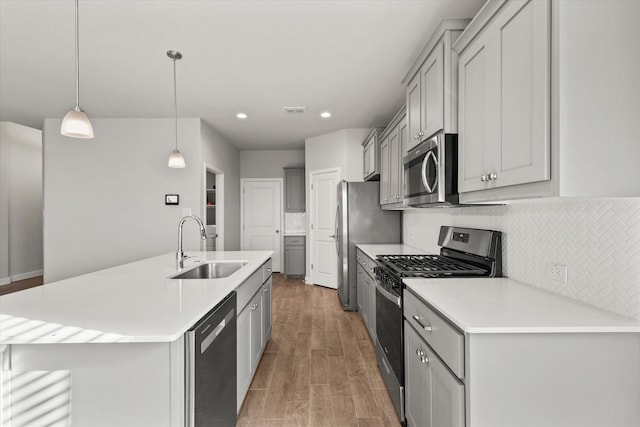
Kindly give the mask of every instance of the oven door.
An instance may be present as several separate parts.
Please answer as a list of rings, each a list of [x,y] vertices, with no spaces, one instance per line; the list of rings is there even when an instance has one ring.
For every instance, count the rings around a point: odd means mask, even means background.
[[[390,365],[398,382],[402,385],[403,381],[402,369],[403,365],[403,326],[401,297],[391,292],[383,287],[380,282],[376,280],[376,335],[384,354]]]
[[[417,206],[425,204],[442,202],[441,198],[440,183],[441,165],[438,139],[438,135],[422,143],[413,149],[404,159],[405,193],[405,200],[409,206]]]

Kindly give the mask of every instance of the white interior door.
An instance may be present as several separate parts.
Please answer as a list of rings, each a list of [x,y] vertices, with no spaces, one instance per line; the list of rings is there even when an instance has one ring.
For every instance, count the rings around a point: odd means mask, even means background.
[[[281,231],[282,219],[282,180],[260,181],[253,181],[243,180],[242,187],[243,232],[242,249],[249,251],[273,250],[272,264],[273,271],[281,272],[281,249],[282,235]]]
[[[323,171],[311,172],[312,213],[311,220],[311,279],[312,283],[337,289],[337,257],[335,240],[332,236],[335,232],[335,217],[337,198],[336,192],[340,176],[340,170],[329,170]]]

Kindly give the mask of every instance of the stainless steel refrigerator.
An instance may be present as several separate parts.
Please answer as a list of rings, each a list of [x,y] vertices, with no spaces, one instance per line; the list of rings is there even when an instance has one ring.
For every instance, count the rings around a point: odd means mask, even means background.
[[[353,311],[357,309],[357,299],[356,244],[365,243],[400,243],[402,239],[402,221],[401,212],[381,210],[379,202],[379,182],[374,181],[362,182],[348,182],[343,180],[338,185],[337,195],[338,199],[335,226],[335,234],[338,265],[338,294],[340,302],[344,310]]]

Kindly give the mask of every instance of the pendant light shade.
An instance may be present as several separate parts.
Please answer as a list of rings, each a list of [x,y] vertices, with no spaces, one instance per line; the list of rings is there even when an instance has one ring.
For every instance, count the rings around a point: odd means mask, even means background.
[[[61,127],[61,134],[69,137],[86,139],[90,139],[94,137],[93,127],[88,117],[79,106],[79,0],[75,0],[75,77],[76,85],[76,105],[67,113],[63,119]]]
[[[76,138],[89,139],[94,137],[93,127],[88,117],[80,107],[75,107],[66,114],[62,122],[61,129],[61,134],[67,136]]]
[[[186,164],[184,158],[182,154],[178,149],[178,131],[177,108],[177,103],[176,64],[176,60],[180,60],[182,58],[182,54],[177,51],[169,50],[166,55],[173,60],[174,103],[175,121],[175,149],[171,153],[169,157],[168,164],[169,168],[185,168]]]
[[[168,164],[169,168],[185,168],[186,164],[184,158],[182,154],[179,150],[175,149],[171,153],[169,157]]]

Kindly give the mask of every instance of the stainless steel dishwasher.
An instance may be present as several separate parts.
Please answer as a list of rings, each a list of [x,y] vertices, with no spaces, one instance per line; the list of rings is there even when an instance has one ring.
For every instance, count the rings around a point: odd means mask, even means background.
[[[232,292],[191,329],[186,332],[185,347],[185,361],[186,375],[185,390],[186,399],[185,403],[186,427],[232,427],[236,425],[237,352],[236,347],[236,293]]]

